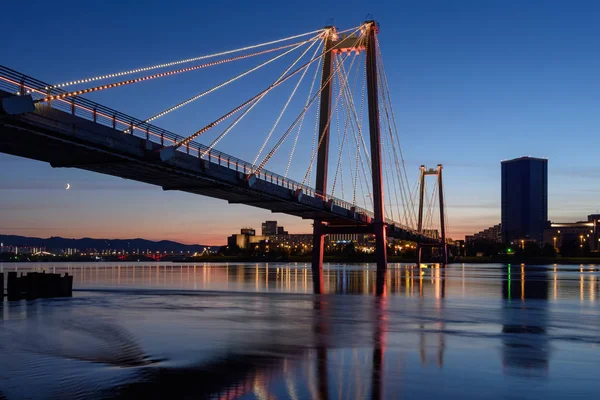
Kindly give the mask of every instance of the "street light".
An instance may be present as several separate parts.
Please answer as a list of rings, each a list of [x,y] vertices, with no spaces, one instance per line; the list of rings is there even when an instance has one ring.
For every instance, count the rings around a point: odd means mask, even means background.
[[[556,245],[557,241],[557,237],[555,237],[557,236],[553,237],[553,240],[555,251],[557,247]]]

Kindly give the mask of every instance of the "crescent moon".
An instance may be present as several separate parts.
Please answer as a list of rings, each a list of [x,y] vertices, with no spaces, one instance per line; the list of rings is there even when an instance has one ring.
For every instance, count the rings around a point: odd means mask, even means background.
[[[66,190],[69,190],[70,189],[70,185],[71,184],[67,183],[66,188]]]

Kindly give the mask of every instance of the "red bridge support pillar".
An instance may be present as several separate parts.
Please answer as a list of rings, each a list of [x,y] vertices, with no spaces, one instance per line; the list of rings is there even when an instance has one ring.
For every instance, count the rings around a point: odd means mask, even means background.
[[[376,36],[378,30],[375,21],[369,21],[364,24],[368,27],[367,37],[366,54],[366,73],[370,140],[372,173],[374,216],[372,224],[376,240],[377,279],[376,280],[376,294],[380,295],[384,294],[387,265],[387,235],[385,223],[384,198],[383,187],[382,170],[381,144],[378,85],[378,79]]]
[[[317,159],[316,182],[315,187],[317,195],[323,196],[323,200],[326,200],[327,177],[329,142],[332,89],[333,60],[331,48],[336,37],[336,29],[332,25],[325,28],[323,66],[321,84],[322,90],[320,99],[319,122],[319,134]],[[315,218],[313,230],[313,245],[312,264],[313,284],[314,294],[320,294],[323,292],[323,268],[324,246],[324,221]]]

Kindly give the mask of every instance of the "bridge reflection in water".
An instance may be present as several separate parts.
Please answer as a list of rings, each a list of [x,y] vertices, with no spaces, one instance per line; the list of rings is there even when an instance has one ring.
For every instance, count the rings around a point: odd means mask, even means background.
[[[78,289],[124,288],[233,291],[252,292],[270,292],[303,293],[312,294],[313,285],[310,264],[298,263],[266,263],[254,264],[250,263],[228,264],[211,263],[199,264],[144,264],[92,263],[55,268],[48,268],[43,263],[30,270],[64,271],[74,275],[74,281]],[[385,279],[385,293],[390,294],[402,294],[422,297],[429,294],[437,298],[443,297],[445,288],[442,284],[446,269],[437,264],[417,266],[410,264],[390,264]],[[324,266],[324,294],[371,294],[375,292],[377,277],[375,264],[333,264]]]

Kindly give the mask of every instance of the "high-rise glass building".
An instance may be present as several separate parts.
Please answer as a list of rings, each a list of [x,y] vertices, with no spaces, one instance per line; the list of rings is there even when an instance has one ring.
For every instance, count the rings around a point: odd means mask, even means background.
[[[542,244],[544,230],[548,224],[547,165],[549,160],[530,157],[522,157],[515,159],[501,162],[502,185],[501,192],[501,215],[502,237],[504,242],[528,241],[533,240]]]

